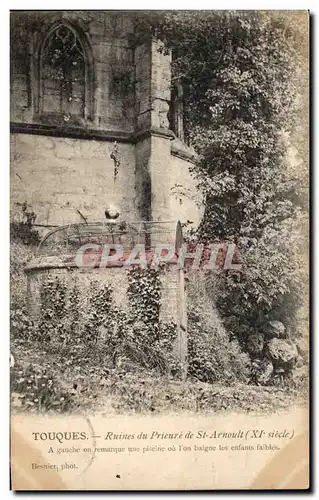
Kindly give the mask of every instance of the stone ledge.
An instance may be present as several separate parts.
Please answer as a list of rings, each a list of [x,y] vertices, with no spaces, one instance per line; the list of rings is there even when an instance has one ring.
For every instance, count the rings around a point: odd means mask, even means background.
[[[14,122],[10,124],[10,133],[16,133],[38,135],[69,138],[88,140],[110,141],[114,141],[128,143],[132,143],[132,133],[117,131],[111,131],[88,129],[72,127],[63,127],[39,124],[21,123]]]
[[[165,128],[153,127],[152,128],[144,129],[135,133],[133,136],[133,142],[137,142],[141,141],[146,138],[153,136],[160,137],[171,140],[172,141],[175,137],[174,133],[170,130]]]
[[[101,273],[116,269],[122,269],[123,271],[127,271],[135,266],[125,266],[123,261],[117,261],[109,263],[107,266],[101,266],[99,261],[93,265],[83,266],[78,266],[75,261],[75,257],[73,254],[71,262],[70,260],[50,257],[39,259],[35,259],[28,264],[24,269],[24,272],[29,275],[35,274],[43,271],[54,270],[65,270],[71,272],[77,271],[80,273],[89,273],[94,270],[98,270]],[[177,273],[181,270],[177,267],[178,259],[176,254],[174,261],[165,263],[165,275],[173,270]]]
[[[10,132],[15,133],[50,136],[57,137],[71,138],[87,140],[110,141],[114,141],[134,144],[144,139],[152,136],[161,137],[172,140],[176,137],[170,129],[154,127],[135,132],[129,132],[106,130],[99,130],[74,127],[63,127],[55,125],[50,125],[27,123],[22,123],[12,122],[10,125]]]
[[[164,128],[154,127],[146,129],[133,133],[120,131],[88,129],[73,127],[63,127],[52,125],[48,125],[28,123],[24,123],[10,122],[10,132],[14,133],[49,136],[54,137],[70,138],[86,140],[109,141],[116,141],[120,143],[129,143],[134,144],[152,136],[165,138],[171,141],[171,154],[184,160],[195,164],[199,157],[192,147],[187,146],[184,142],[177,138],[171,130]]]
[[[195,150],[176,137],[175,137],[171,144],[171,154],[182,159],[192,163],[196,163],[199,159],[199,155],[195,152]]]
[[[35,257],[32,261],[28,263],[24,270],[25,273],[27,273],[50,269],[56,269],[69,268],[76,267],[75,259],[74,255],[66,255],[62,258],[57,256],[47,256]]]

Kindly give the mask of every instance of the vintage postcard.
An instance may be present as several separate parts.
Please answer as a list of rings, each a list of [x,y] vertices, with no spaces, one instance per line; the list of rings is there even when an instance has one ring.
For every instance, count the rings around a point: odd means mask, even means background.
[[[309,443],[309,199],[309,13],[305,11],[10,11],[11,124],[10,204],[11,290],[10,364],[11,418],[11,480],[12,490],[306,490],[310,488]]]

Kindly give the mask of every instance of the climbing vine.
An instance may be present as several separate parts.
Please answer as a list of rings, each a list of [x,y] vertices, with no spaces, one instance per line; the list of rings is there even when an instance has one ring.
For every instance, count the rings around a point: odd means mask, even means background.
[[[76,281],[69,291],[65,281],[58,276],[50,277],[43,281],[40,290],[40,311],[38,324],[30,323],[31,338],[45,342],[52,349],[69,353],[71,359],[84,361],[89,356],[95,357],[98,364],[106,356],[115,367],[121,359],[129,359],[146,367],[158,369],[162,372],[178,374],[178,364],[174,354],[174,341],[176,341],[177,327],[175,323],[162,323],[159,318],[161,293],[160,278],[160,272],[155,270],[146,271],[135,269],[127,270],[128,282],[127,293],[128,305],[121,308],[114,302],[112,287],[93,280],[91,282],[86,305],[84,304],[79,291],[79,285]]]
[[[128,288],[127,292],[132,316],[132,321],[139,321],[145,325],[145,330],[151,330],[155,337],[158,338],[159,328],[159,317],[161,293],[160,274],[159,270],[151,269],[144,270],[137,267],[128,271]]]
[[[307,124],[302,131],[297,123],[307,111],[307,75],[308,17],[306,13],[288,13],[256,11],[233,11],[191,12],[172,11],[164,13],[148,13],[136,20],[142,37],[152,34],[163,42],[164,51],[172,53],[172,81],[182,85],[184,98],[184,126],[191,143],[200,158],[192,171],[204,196],[204,214],[196,236],[201,243],[222,242],[236,243],[245,264],[245,271],[240,278],[230,273],[223,273],[215,284],[217,308],[230,335],[238,339],[242,347],[254,357],[267,357],[269,352],[265,330],[268,321],[277,320],[286,324],[285,336],[295,339],[298,334],[297,312],[305,299],[303,255],[305,251],[305,238],[307,195]],[[249,351],[251,335],[259,337],[258,345],[265,344],[265,349],[254,352]],[[293,167],[288,154],[294,144],[298,147],[297,164]],[[289,350],[285,340],[281,348]]]
[[[37,245],[40,241],[40,237],[38,232],[34,226],[36,218],[36,213],[32,210],[30,210],[26,202],[16,204],[21,208],[21,214],[19,214],[19,220],[13,220],[10,225],[10,234],[11,240],[14,240],[16,242],[20,242],[26,245]]]

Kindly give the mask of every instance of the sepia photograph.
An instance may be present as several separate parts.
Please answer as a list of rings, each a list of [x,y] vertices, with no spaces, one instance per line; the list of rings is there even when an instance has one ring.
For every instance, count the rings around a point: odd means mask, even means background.
[[[81,490],[308,489],[309,478],[309,12],[305,10],[24,10],[10,11],[10,365],[11,473],[14,490]],[[155,480],[148,475],[156,467],[163,472]],[[104,475],[103,462],[112,473]]]

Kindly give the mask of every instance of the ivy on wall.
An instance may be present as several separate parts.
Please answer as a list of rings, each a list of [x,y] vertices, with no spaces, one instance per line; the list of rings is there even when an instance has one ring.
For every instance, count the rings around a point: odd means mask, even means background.
[[[41,304],[39,322],[31,327],[31,337],[50,343],[53,349],[69,350],[71,356],[77,356],[86,349],[92,350],[92,355],[96,356],[97,362],[106,357],[115,366],[124,359],[130,359],[134,362],[150,368],[158,369],[162,372],[178,374],[178,365],[174,352],[174,342],[176,341],[177,327],[174,322],[165,323],[160,321],[160,304],[161,294],[160,271],[131,269],[127,272],[128,278],[127,297],[129,302],[121,308],[114,300],[112,286],[92,280],[90,284],[89,292],[84,304],[79,291],[79,285],[75,282],[72,287],[62,278],[58,276],[49,276],[41,282],[40,299]]]
[[[11,240],[22,243],[25,245],[38,245],[40,241],[40,237],[38,231],[34,228],[34,224],[36,219],[36,214],[33,210],[28,207],[27,202],[17,203],[16,204],[21,210],[16,220],[13,220],[10,224],[10,236]]]
[[[266,343],[265,329],[268,321],[277,320],[286,326],[286,336],[295,342],[304,326],[297,320],[300,309],[307,300],[307,259],[308,149],[308,52],[309,18],[306,12],[234,11],[170,11],[166,12],[149,12],[136,16],[136,31],[141,39],[152,35],[162,40],[166,53],[172,52],[172,80],[183,86],[185,129],[199,158],[192,171],[204,196],[204,215],[196,235],[198,242],[235,242],[245,263],[245,271],[238,280],[233,273],[223,273],[215,285],[217,297],[212,297],[230,335],[237,338],[242,348],[254,358],[267,359],[268,353],[266,348],[256,355],[249,352],[252,337],[257,336],[259,344]],[[288,153],[294,145],[297,151],[295,164],[291,164]]]

